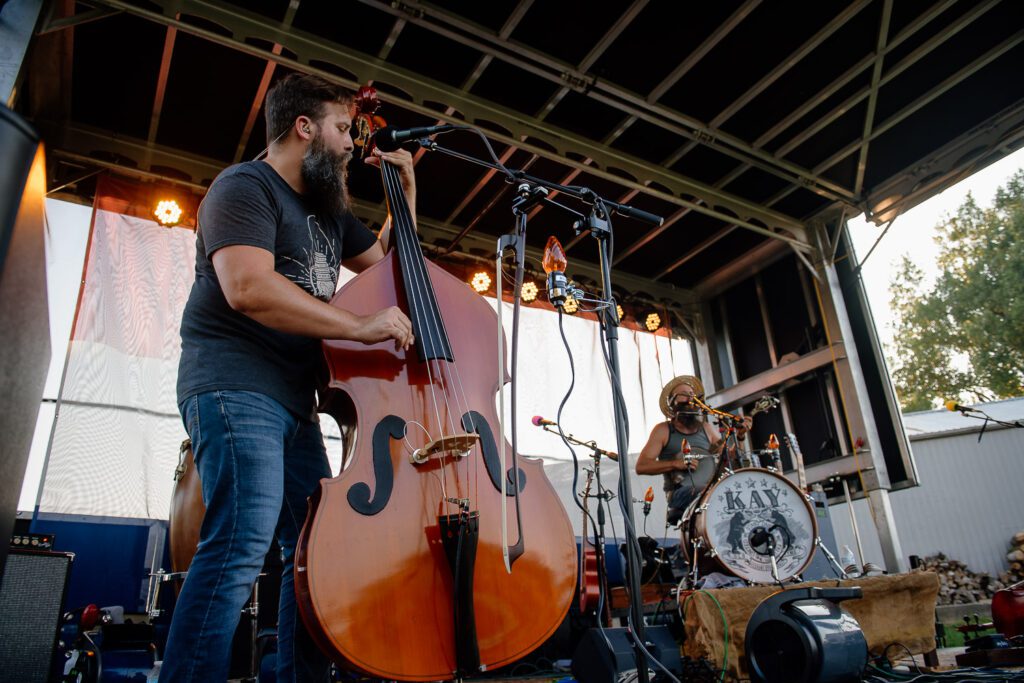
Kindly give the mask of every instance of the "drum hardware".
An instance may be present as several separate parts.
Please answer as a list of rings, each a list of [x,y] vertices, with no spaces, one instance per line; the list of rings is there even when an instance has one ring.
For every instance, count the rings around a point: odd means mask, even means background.
[[[776,556],[776,539],[772,532],[778,529],[786,538],[786,546],[779,557],[784,556],[791,546],[791,539],[788,530],[777,524],[767,529],[763,527],[757,527],[750,533],[750,547],[756,554],[770,557],[771,567],[771,574],[774,581],[782,585],[778,571],[778,562]]]
[[[176,572],[165,572],[161,567],[155,572],[149,573],[149,586],[147,590],[146,613],[151,621],[156,619],[162,615],[164,610],[159,608],[160,589],[163,583],[179,579],[184,580],[188,571]]]
[[[836,558],[822,541],[820,536],[815,538],[815,546],[823,552],[830,565],[836,573],[838,578],[845,579],[851,578],[845,571]]]
[[[698,563],[691,559],[691,586],[696,586],[699,575]],[[695,558],[699,557],[699,552],[703,545],[703,538],[696,538],[692,542],[693,550],[690,558]],[[712,552],[716,552],[713,549]]]
[[[250,599],[242,609],[241,614],[250,618],[251,626],[251,676],[240,679],[243,683],[255,683],[258,679],[258,673],[260,669],[258,641],[259,637],[258,621],[259,609],[259,579],[266,576],[266,572],[261,572],[254,583]],[[149,573],[149,588],[147,592],[146,613],[151,623],[163,614],[164,610],[159,607],[159,602],[161,587],[164,583],[175,581],[184,581],[189,571],[167,572],[159,568],[154,572]]]
[[[855,539],[860,564],[863,568],[864,562],[864,555],[861,538],[856,518],[848,483],[846,478],[841,478],[845,498],[851,518],[851,524]]]

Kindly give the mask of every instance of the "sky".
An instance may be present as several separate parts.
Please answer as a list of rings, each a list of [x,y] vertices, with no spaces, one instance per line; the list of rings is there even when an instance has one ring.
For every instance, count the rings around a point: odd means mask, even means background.
[[[980,208],[991,207],[997,188],[1003,185],[1018,170],[1024,167],[1024,148],[998,161],[897,217],[892,226],[863,266],[862,277],[879,336],[884,345],[892,345],[894,316],[889,304],[889,286],[903,255],[907,254],[925,274],[927,284],[934,281],[939,246],[935,243],[936,227],[944,222],[945,217],[953,215],[970,193]],[[868,222],[861,215],[849,221],[849,228],[857,258],[862,260],[882,233],[883,228]]]

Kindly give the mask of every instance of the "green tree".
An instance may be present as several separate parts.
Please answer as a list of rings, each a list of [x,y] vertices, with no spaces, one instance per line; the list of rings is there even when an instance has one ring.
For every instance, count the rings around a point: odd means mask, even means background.
[[[929,409],[948,399],[981,401],[1024,395],[1024,170],[1020,170],[998,191],[992,208],[980,209],[970,195],[944,225],[938,225],[939,273],[933,285],[926,287],[922,272],[906,255],[890,288],[891,304],[896,314],[894,380],[904,410]]]

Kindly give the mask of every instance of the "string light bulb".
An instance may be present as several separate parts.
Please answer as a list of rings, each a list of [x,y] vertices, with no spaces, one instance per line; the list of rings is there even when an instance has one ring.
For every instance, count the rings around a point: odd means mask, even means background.
[[[157,205],[154,214],[160,224],[167,226],[172,226],[178,223],[182,215],[183,211],[176,201],[172,200],[160,200]]]
[[[574,314],[578,311],[579,305],[578,301],[571,295],[567,295],[562,306],[564,311],[570,314]]]
[[[478,293],[483,294],[489,290],[492,280],[488,273],[480,271],[473,275],[470,284],[473,289]]]
[[[652,312],[645,318],[645,327],[650,332],[655,332],[661,327],[662,321],[660,315],[656,312]]]
[[[537,298],[539,291],[537,284],[532,281],[527,281],[522,285],[521,292],[521,300],[527,303],[533,302]]]

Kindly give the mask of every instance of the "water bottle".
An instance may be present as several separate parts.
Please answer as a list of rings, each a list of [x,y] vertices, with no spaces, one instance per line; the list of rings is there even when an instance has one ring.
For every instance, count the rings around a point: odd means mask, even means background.
[[[840,553],[840,564],[843,568],[843,571],[851,578],[857,577],[860,573],[857,566],[855,557],[852,550],[849,546],[844,544],[841,548]]]

